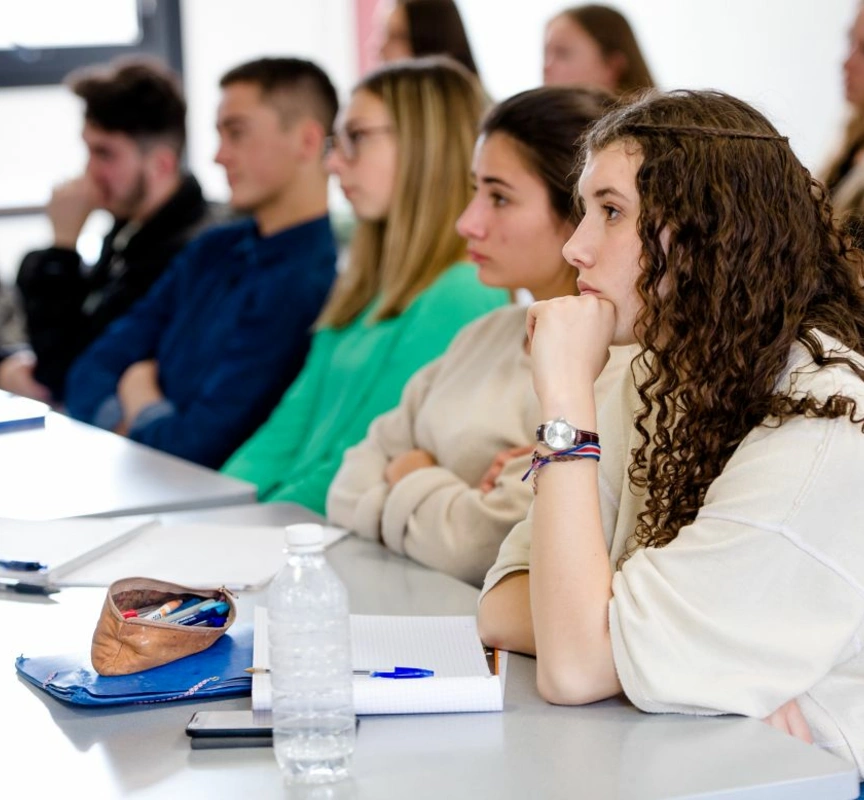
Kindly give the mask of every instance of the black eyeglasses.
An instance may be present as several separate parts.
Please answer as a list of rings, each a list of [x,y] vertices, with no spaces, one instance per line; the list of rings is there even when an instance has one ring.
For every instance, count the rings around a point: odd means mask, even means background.
[[[325,157],[338,150],[347,163],[357,161],[360,146],[364,139],[376,134],[392,132],[393,128],[391,124],[359,128],[343,129],[330,136],[326,137],[324,144],[324,153]]]

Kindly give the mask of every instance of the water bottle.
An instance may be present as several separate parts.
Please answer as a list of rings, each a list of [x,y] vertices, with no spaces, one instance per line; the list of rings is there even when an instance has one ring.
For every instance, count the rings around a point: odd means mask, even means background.
[[[325,559],[322,526],[314,524],[302,524],[286,527],[287,562],[270,584],[268,595],[268,633],[273,699],[273,735],[275,755],[285,780],[289,784],[326,783],[348,777],[355,740],[355,719],[353,709],[349,608],[346,589]]]

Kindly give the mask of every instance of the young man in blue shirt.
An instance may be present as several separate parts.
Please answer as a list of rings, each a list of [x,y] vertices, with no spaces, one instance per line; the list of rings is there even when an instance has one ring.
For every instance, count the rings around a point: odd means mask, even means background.
[[[207,466],[217,467],[262,423],[300,369],[309,346],[310,331],[335,277],[336,247],[327,213],[327,177],[323,164],[324,140],[331,132],[337,108],[336,92],[326,75],[314,64],[296,58],[260,59],[230,70],[221,80],[222,95],[217,122],[220,144],[215,160],[226,169],[233,208],[251,215],[247,220],[213,229],[186,246],[153,289],[84,353],[72,367],[66,389],[67,410],[74,417],[126,435],[135,440]]]

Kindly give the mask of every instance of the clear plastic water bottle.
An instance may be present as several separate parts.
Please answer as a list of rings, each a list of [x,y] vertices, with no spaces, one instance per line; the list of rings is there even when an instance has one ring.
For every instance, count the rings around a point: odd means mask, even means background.
[[[353,708],[349,609],[346,589],[326,560],[323,549],[323,530],[319,524],[299,524],[286,528],[287,562],[270,584],[268,596],[270,664],[273,694],[273,734],[275,755],[287,783],[326,783],[348,777],[355,740],[355,719]]]

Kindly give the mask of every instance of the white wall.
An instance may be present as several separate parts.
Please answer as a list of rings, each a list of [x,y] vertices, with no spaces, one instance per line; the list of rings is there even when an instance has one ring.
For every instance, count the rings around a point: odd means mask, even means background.
[[[607,0],[630,20],[657,82],[664,88],[715,88],[735,94],[759,107],[790,140],[801,160],[812,169],[820,166],[834,142],[844,114],[840,65],[845,57],[846,35],[857,6],[857,0],[666,0]],[[544,22],[568,5],[578,5],[580,0],[458,0],[485,83],[495,99],[538,84],[541,78]]]
[[[840,66],[845,50],[845,37],[857,0],[769,0],[609,0],[630,18],[658,81],[664,88],[711,87],[726,90],[757,104],[791,140],[801,159],[812,168],[822,163],[843,118]],[[228,195],[221,168],[211,163],[216,146],[214,125],[219,76],[240,62],[263,55],[293,54],[312,58],[329,72],[344,98],[355,80],[354,0],[181,0],[189,117],[189,156],[191,166],[213,199],[224,200]],[[4,203],[43,203],[55,181],[75,175],[83,166],[84,152],[79,142],[80,116],[78,103],[58,87],[0,91],[0,197]],[[458,0],[489,92],[497,99],[540,83],[544,22],[567,4],[567,0]],[[0,219],[0,278],[10,281],[25,250],[47,244],[50,231],[43,217]],[[104,215],[89,223],[83,242],[89,256],[95,255],[106,220]]]
[[[327,71],[342,97],[346,96],[355,78],[356,51],[352,0],[211,0],[182,0],[182,13],[185,83],[189,104],[189,149],[190,165],[210,196],[219,199],[228,197],[223,170],[212,162],[217,143],[214,125],[219,96],[218,81],[227,70],[243,62],[262,56],[292,55],[313,60]]]

